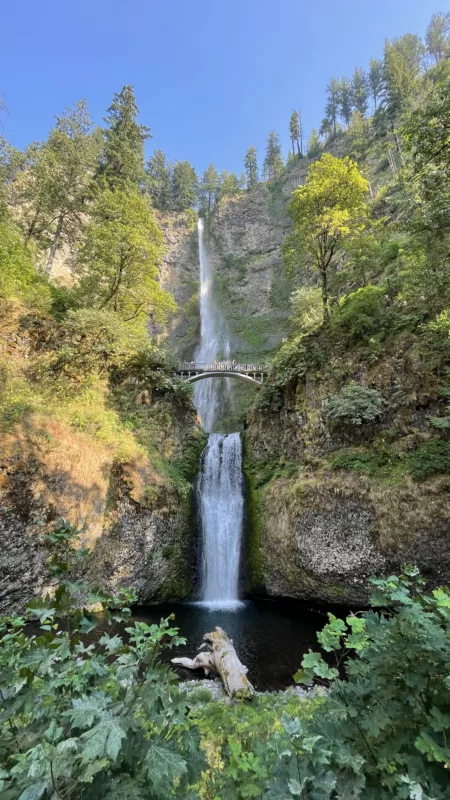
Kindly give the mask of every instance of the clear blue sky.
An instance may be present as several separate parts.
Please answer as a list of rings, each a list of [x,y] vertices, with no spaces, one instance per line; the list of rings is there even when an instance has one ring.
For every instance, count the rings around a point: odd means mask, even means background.
[[[301,108],[307,133],[322,120],[326,85],[331,77],[350,76],[355,66],[367,66],[370,58],[382,56],[384,40],[410,32],[423,35],[432,13],[450,10],[450,0],[207,0],[38,0],[9,0],[2,9],[2,34],[0,50],[0,88],[10,112],[3,120],[3,134],[17,147],[46,137],[53,123],[53,114],[85,96],[94,122],[100,123],[113,94],[126,83],[134,84],[142,122],[152,127],[153,139],[147,144],[147,154],[161,147],[171,160],[189,159],[200,173],[212,160],[219,169],[241,171],[245,148],[254,143],[262,157],[267,132],[273,128],[279,132],[286,153],[289,145],[288,122],[292,108]]]

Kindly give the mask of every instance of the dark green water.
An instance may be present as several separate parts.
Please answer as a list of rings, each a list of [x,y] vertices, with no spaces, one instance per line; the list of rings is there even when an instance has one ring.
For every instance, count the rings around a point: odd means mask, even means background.
[[[310,648],[319,650],[316,635],[327,621],[325,613],[298,602],[271,600],[248,600],[235,610],[223,609],[209,610],[197,604],[169,604],[136,608],[133,614],[134,619],[153,623],[170,614],[175,613],[175,624],[188,642],[185,646],[164,654],[164,660],[181,655],[193,658],[202,642],[203,634],[220,625],[232,639],[240,659],[249,669],[248,677],[259,691],[284,689],[293,684],[292,676],[299,667],[304,653]],[[203,673],[177,668],[176,670],[182,679],[200,678]]]

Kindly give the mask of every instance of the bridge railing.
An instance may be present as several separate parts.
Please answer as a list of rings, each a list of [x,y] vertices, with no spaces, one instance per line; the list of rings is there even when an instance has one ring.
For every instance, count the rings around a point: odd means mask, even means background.
[[[232,360],[227,360],[225,361],[217,361],[209,363],[190,362],[186,361],[180,364],[178,370],[180,372],[212,372],[216,371],[248,373],[262,373],[267,374],[268,370],[267,365],[255,364],[246,364],[238,363]]]

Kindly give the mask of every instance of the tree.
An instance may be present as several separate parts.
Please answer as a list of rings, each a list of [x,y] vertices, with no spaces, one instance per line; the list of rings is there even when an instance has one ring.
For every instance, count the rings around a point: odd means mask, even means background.
[[[352,116],[353,106],[352,85],[347,78],[343,78],[340,83],[339,88],[339,112],[346,125],[348,125]]]
[[[354,72],[352,80],[351,93],[352,103],[355,110],[364,116],[367,112],[368,106],[368,80],[366,74],[362,68],[356,68]]]
[[[192,207],[196,204],[198,197],[198,181],[196,173],[191,164],[187,161],[182,161],[175,164],[172,176],[172,194],[174,210],[182,212]]]
[[[266,179],[271,180],[277,178],[280,174],[283,168],[283,160],[281,152],[281,146],[278,135],[273,129],[269,134],[267,141],[265,158],[263,164],[263,172]]]
[[[239,179],[235,172],[228,172],[227,170],[223,170],[219,176],[217,196],[217,201],[219,201],[226,196],[233,196],[239,193],[243,188]]]
[[[152,137],[149,128],[137,122],[138,110],[132,85],[125,85],[119,94],[115,92],[111,106],[108,108],[105,120],[109,127],[104,131],[105,142],[99,170],[99,175],[104,178],[111,189],[116,186],[134,188],[142,186],[145,180],[144,157],[144,141]]]
[[[73,244],[82,228],[82,214],[88,198],[99,151],[99,141],[89,116],[86,103],[83,99],[72,107],[66,108],[61,116],[56,118],[56,124],[49,136],[48,141],[41,145],[32,145],[27,152],[27,163],[18,185],[18,193],[24,204],[24,217],[27,227],[27,239],[33,237],[50,246],[45,272],[49,275],[58,249],[64,241]]]
[[[168,162],[164,153],[162,150],[156,150],[149,160],[147,170],[147,186],[154,207],[161,211],[171,211],[173,206],[172,191],[172,165]]]
[[[203,174],[200,184],[200,197],[204,210],[210,213],[213,206],[217,199],[219,188],[219,175],[214,165],[210,164],[207,169]]]
[[[425,41],[427,53],[435,59],[437,65],[443,59],[449,55],[450,43],[450,12],[441,12],[433,14],[425,35]]]
[[[257,151],[254,146],[250,146],[246,152],[244,164],[245,168],[246,184],[247,190],[249,190],[258,183],[259,176],[258,174]]]
[[[376,59],[371,59],[369,70],[368,80],[375,109],[377,108],[377,102],[382,90],[383,84],[383,61]]]
[[[391,118],[396,116],[402,106],[412,95],[418,78],[420,74],[424,48],[418,36],[411,34],[407,34],[392,41],[386,41],[384,55],[384,96]]]
[[[326,117],[325,116],[322,120],[321,125],[319,131],[320,136],[324,137],[326,139],[331,135],[332,131],[332,125],[330,120]]]
[[[319,136],[316,129],[312,129],[310,136],[307,143],[307,158],[315,158],[322,153],[322,148]]]
[[[329,297],[328,284],[329,273],[335,267],[336,251],[339,243],[363,230],[368,213],[365,197],[368,190],[368,183],[360,173],[356,164],[348,158],[339,159],[325,152],[321,158],[309,167],[305,185],[298,188],[293,194],[293,198],[289,206],[289,211],[293,222],[292,241],[311,259],[314,267],[320,273],[324,324],[329,321],[328,301]],[[289,263],[289,244],[285,252]]]
[[[295,155],[294,145],[296,145],[298,157],[300,158],[301,154],[300,140],[301,136],[300,116],[298,111],[294,110],[291,115],[290,120],[290,124],[289,128],[292,147],[292,153]]]
[[[331,124],[334,137],[336,134],[336,126],[339,108],[340,96],[340,84],[339,79],[333,78],[327,88],[327,101],[325,113]]]
[[[77,294],[82,306],[114,311],[127,321],[139,319],[144,325],[150,313],[156,322],[163,321],[167,312],[175,307],[172,296],[161,289],[158,280],[158,267],[162,254],[162,234],[154,219],[147,198],[139,193],[120,188],[106,189],[99,194],[91,210],[90,221],[86,230],[85,242],[79,252],[75,269],[78,280]]]

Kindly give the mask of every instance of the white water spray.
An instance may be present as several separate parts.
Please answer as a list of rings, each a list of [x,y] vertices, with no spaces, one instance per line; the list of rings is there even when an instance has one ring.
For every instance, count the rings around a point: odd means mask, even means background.
[[[203,456],[203,469],[198,482],[198,500],[203,536],[202,590],[203,600],[207,605],[215,607],[229,607],[237,604],[241,539],[244,508],[241,441],[238,432],[229,435],[211,434]]]
[[[211,432],[203,456],[202,468],[197,487],[197,496],[201,522],[203,550],[202,567],[202,602],[211,608],[235,607],[239,605],[238,596],[239,569],[244,510],[241,442],[239,433],[224,435]],[[200,298],[201,340],[195,356],[197,362],[210,363],[216,360],[220,346],[225,356],[229,357],[229,345],[223,333],[223,324],[213,300],[212,270],[204,243],[203,220],[198,221],[200,272]],[[210,433],[217,421],[220,392],[226,391],[228,382],[221,378],[201,380],[195,384],[194,401],[200,415],[203,428]]]

